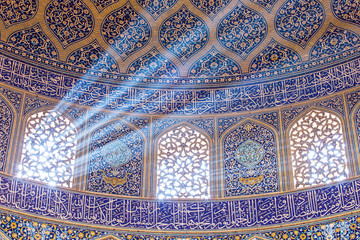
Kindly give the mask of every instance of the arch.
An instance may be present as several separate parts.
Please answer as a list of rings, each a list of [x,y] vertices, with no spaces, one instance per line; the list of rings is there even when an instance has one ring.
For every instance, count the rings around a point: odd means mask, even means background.
[[[289,165],[292,173],[293,185],[296,189],[315,185],[331,183],[332,182],[342,180],[349,177],[349,168],[348,155],[345,144],[346,143],[345,126],[343,117],[337,112],[327,109],[312,106],[301,114],[291,122],[286,130],[287,147],[288,153]]]
[[[113,119],[94,129],[89,135],[89,143],[88,164],[86,172],[86,184],[85,189],[89,191],[113,194],[127,196],[140,196],[142,191],[143,170],[146,154],[146,138],[143,132],[132,125],[120,119]]]
[[[226,197],[266,193],[275,192],[281,190],[280,171],[279,138],[276,129],[267,123],[250,118],[246,118],[230,128],[221,135],[220,142],[220,156],[224,159],[220,160],[223,164],[221,168],[224,193]]]
[[[350,116],[351,126],[349,126],[349,130],[348,131],[352,133],[350,137],[354,139],[352,142],[353,150],[353,166],[355,170],[353,175],[356,176],[360,175],[360,120],[360,116],[358,119],[357,115],[359,115],[360,107],[360,102],[358,102],[352,109],[349,114]]]
[[[72,187],[73,183],[77,143],[77,130],[71,120],[66,114],[62,114],[47,107],[37,111],[33,111],[27,114],[24,119],[24,124],[23,141],[21,153],[20,162],[15,173],[17,177],[45,182],[53,186]]]
[[[155,139],[156,153],[155,152],[156,164],[156,172],[155,176],[156,182],[156,196],[161,199],[187,199],[191,198],[196,199],[210,198],[210,184],[211,146],[212,142],[208,134],[202,130],[186,122],[182,122],[173,126],[162,133]]]
[[[0,171],[5,172],[8,163],[11,163],[9,154],[11,150],[12,146],[12,139],[15,131],[15,124],[17,121],[17,116],[16,111],[14,107],[11,103],[4,95],[0,94],[0,114],[3,118],[1,122],[0,129],[0,136],[1,134],[0,141]]]

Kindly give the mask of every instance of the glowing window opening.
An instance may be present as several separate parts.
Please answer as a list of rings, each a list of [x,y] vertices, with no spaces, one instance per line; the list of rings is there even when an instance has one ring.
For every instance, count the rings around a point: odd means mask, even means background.
[[[76,154],[76,130],[68,118],[53,111],[48,110],[46,111],[38,112],[31,115],[28,119],[26,125],[23,147],[21,157],[21,162],[18,166],[17,173],[17,177],[27,179],[40,181],[48,184],[51,186],[57,186],[72,187],[73,174],[74,170],[74,165]]]

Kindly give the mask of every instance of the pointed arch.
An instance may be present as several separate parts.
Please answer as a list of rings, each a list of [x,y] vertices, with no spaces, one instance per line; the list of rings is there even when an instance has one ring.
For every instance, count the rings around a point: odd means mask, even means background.
[[[223,173],[223,186],[225,197],[275,192],[280,190],[280,170],[279,137],[276,129],[267,123],[250,118],[246,118],[230,128],[220,137],[220,155],[223,159],[221,161],[224,165],[220,168]]]
[[[294,188],[300,188],[322,184],[327,184],[335,181],[339,181],[349,177],[349,167],[348,156],[345,144],[345,127],[343,117],[338,113],[329,109],[312,106],[301,114],[290,123],[286,131],[288,150],[288,157],[290,163]]]
[[[107,122],[95,128],[89,135],[89,151],[88,156],[89,158],[86,169],[86,184],[85,189],[89,191],[136,197],[141,196],[142,190],[143,169],[146,155],[146,138],[143,132],[131,124],[118,118]]]
[[[157,137],[155,141],[156,151],[156,197],[162,199],[180,199],[178,198],[186,199],[191,198],[202,199],[210,197],[210,179],[211,139],[207,133],[200,129],[186,122],[182,122],[168,129]]]
[[[16,170],[16,176],[22,178],[40,181],[53,186],[72,187],[74,178],[74,173],[77,145],[77,130],[72,121],[68,116],[48,107],[45,107],[28,113],[24,119],[24,126],[23,141],[21,153],[20,162]]]

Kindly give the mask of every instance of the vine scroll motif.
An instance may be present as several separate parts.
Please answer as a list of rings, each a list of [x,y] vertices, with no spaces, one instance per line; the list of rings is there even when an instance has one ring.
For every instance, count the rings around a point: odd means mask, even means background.
[[[23,147],[21,158],[21,163],[18,167],[18,177],[42,181],[47,183],[50,185],[55,185],[67,187],[71,187],[72,183],[76,150],[76,131],[69,119],[62,115],[48,110],[32,114],[27,121]]]
[[[209,142],[205,136],[199,132],[187,126],[182,125],[164,134],[159,140],[157,150],[157,194],[158,198],[209,198],[209,162],[210,158],[209,153]]]
[[[345,147],[341,122],[337,116],[331,113],[318,110],[312,110],[297,121],[290,129],[290,150],[295,184],[295,188],[301,188],[313,185],[322,184],[342,180],[348,177],[347,161],[345,151]]]

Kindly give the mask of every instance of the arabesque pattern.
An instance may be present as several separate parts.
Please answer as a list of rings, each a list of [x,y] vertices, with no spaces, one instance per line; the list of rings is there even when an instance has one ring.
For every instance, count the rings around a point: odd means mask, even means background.
[[[130,196],[140,196],[141,189],[142,169],[144,157],[144,138],[136,131],[123,122],[119,120],[100,127],[91,134],[90,157],[87,177],[86,190],[90,191]]]
[[[359,48],[360,44],[360,38],[359,34],[349,30],[338,27],[332,24],[330,24],[326,31],[319,40],[315,43],[310,52],[310,59],[317,59],[331,56],[339,53],[348,54],[355,48]]]
[[[166,49],[173,53],[183,64],[190,58],[204,47],[207,43],[209,39],[209,31],[207,26],[204,20],[194,14],[184,5],[180,9],[164,21],[161,25],[159,31],[159,40],[162,46]]]
[[[188,73],[188,77],[206,77],[227,76],[236,75],[241,73],[241,69],[238,63],[229,57],[226,56],[220,52],[214,47],[207,53],[207,54],[192,65]]]
[[[217,31],[217,37],[220,43],[226,48],[233,51],[238,54],[242,59],[246,59],[246,58],[265,38],[267,34],[268,29],[267,24],[263,16],[251,9],[239,3],[234,9],[223,18],[221,20],[218,26]]]
[[[229,132],[225,137],[223,143],[223,150],[224,172],[225,184],[224,188],[225,196],[236,196],[275,192],[279,190],[278,169],[275,134],[270,130],[263,126],[250,121],[242,124]]]
[[[57,59],[59,54],[57,49],[51,41],[44,33],[39,24],[37,24],[30,28],[17,31],[12,34],[8,38],[7,42],[12,45],[20,49],[34,53],[42,57],[54,58]]]
[[[142,48],[147,45],[150,40],[151,36],[151,28],[148,22],[142,15],[137,12],[129,2],[128,2],[120,8],[115,10],[105,17],[102,24],[101,29],[102,35],[105,41],[120,54],[121,58],[124,60],[129,56]]]
[[[92,33],[94,26],[94,19],[93,15],[91,11],[82,0],[53,0],[46,6],[45,15],[45,20],[53,34],[58,38],[63,47],[65,48],[71,44],[79,41],[87,37]]]
[[[174,63],[160,54],[160,53],[154,46],[149,52],[132,62],[129,67],[127,71],[128,74],[132,74],[141,76],[162,77],[179,77],[180,75],[179,71]]]
[[[10,142],[11,135],[14,119],[14,114],[11,109],[7,104],[4,99],[3,100],[0,96],[0,118],[1,122],[0,127],[0,171],[4,171],[6,164],[6,159],[8,155],[9,146]]]
[[[320,29],[325,19],[325,11],[323,5],[317,0],[287,0],[278,11],[275,18],[275,28],[279,35],[283,37],[288,40],[292,41],[298,44],[304,48],[307,44],[312,36]]]
[[[4,23],[6,27],[10,27],[12,25],[27,21],[33,18],[37,12],[38,10],[38,0],[1,0],[0,3],[0,17]]]
[[[117,63],[115,59],[106,51],[101,47],[97,40],[95,40],[89,44],[78,49],[69,54],[67,61],[69,63],[79,67],[88,68],[94,69],[102,71],[115,72],[119,72],[119,68]]]

